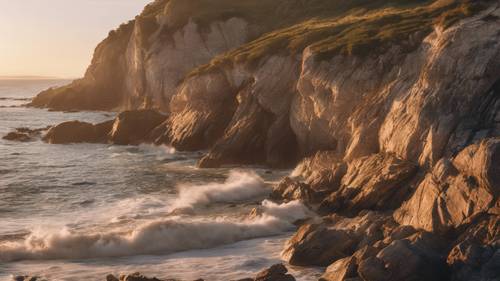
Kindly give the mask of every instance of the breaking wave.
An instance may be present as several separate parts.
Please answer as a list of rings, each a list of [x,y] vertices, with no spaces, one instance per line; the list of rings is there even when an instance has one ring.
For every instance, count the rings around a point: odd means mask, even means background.
[[[179,195],[173,205],[175,209],[191,209],[196,207],[200,207],[215,203],[228,203],[245,201],[267,195],[270,191],[260,176],[253,172],[245,171],[231,171],[227,179],[224,183],[212,183],[201,185],[181,185],[178,187],[179,191]]]
[[[203,249],[244,240],[281,234],[294,228],[293,222],[310,217],[310,211],[298,201],[291,202],[279,205],[265,200],[261,207],[261,214],[254,217],[236,221],[228,218],[197,220],[178,217],[167,220],[154,221],[141,226],[129,232],[122,233],[112,232],[108,233],[86,234],[71,233],[67,229],[57,232],[34,231],[23,242],[7,242],[0,245],[0,262],[8,262],[24,260],[79,259],[164,254],[193,249]]]

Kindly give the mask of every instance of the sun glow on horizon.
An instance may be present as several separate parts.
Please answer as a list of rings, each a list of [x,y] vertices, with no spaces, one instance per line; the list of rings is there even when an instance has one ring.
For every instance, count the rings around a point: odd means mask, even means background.
[[[0,76],[45,76],[67,78],[73,78],[82,77],[90,62],[95,46],[104,39],[109,31],[116,28],[122,23],[134,18],[150,0],[26,0],[22,1],[0,0]]]

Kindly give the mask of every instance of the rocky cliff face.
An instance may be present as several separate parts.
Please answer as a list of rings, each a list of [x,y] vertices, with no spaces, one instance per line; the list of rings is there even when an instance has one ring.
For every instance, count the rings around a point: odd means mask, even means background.
[[[97,49],[92,63],[84,78],[64,87],[43,92],[32,101],[34,106],[62,109],[158,109],[167,115],[166,120],[147,135],[157,143],[168,143],[182,150],[210,150],[200,163],[203,168],[231,164],[265,164],[275,167],[292,166],[305,157],[295,174],[298,178],[285,180],[272,196],[282,200],[301,199],[320,212],[340,214],[347,217],[329,222],[330,228],[305,227],[287,246],[286,255],[292,261],[309,261],[308,250],[317,243],[314,236],[351,241],[338,251],[331,244],[325,252],[314,252],[311,256],[320,256],[322,265],[333,263],[323,280],[387,280],[383,276],[392,274],[391,280],[435,280],[427,277],[460,280],[490,280],[489,263],[498,263],[498,226],[500,183],[500,3],[496,1],[348,1],[294,0],[254,1],[162,0],[153,3],[136,19],[113,32]],[[404,256],[412,258],[414,268],[404,272],[393,263]],[[481,262],[472,261],[471,247],[481,248],[473,255],[483,254]],[[364,229],[356,228],[367,216],[374,219]],[[445,237],[446,242],[436,242],[429,234]],[[475,239],[471,233],[480,232],[489,238]],[[353,230],[338,226],[349,219]],[[453,274],[438,272],[440,268],[454,269]],[[374,230],[382,225],[386,228],[384,234]],[[424,267],[413,279],[406,279]],[[436,261],[430,267],[426,259]]]

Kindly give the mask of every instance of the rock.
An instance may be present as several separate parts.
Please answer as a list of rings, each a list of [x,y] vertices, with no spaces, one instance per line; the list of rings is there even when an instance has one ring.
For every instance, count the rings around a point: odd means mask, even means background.
[[[493,138],[485,139],[478,143],[470,145],[459,153],[453,160],[453,164],[463,175],[473,177],[477,180],[480,185],[489,189],[492,194],[500,195],[500,137],[498,138]]]
[[[21,142],[28,142],[33,141],[33,139],[30,135],[26,133],[15,132],[11,132],[9,133],[2,138],[5,140]]]
[[[48,130],[52,127],[51,126],[47,126],[49,127],[35,129],[25,128],[16,128],[15,131],[9,133],[3,137],[3,139],[11,141],[26,142],[34,141],[35,140],[41,136],[42,132]]]
[[[375,256],[371,256],[359,262],[358,273],[365,281],[410,280],[434,280],[436,281],[447,280],[448,274],[444,260],[440,253],[445,245],[442,241],[429,234],[419,233],[406,239],[393,241],[392,243],[384,248]]]
[[[494,253],[499,252],[500,232],[500,218],[495,215],[486,215],[479,218],[464,230],[457,240],[453,243],[451,251],[448,253],[447,262],[452,270],[452,280],[456,281],[477,280],[493,280],[499,276],[498,268],[500,268],[500,259],[496,258]]]
[[[113,124],[110,134],[110,141],[115,144],[123,145],[138,144],[146,141],[149,133],[156,127],[163,123],[167,117],[153,110],[139,110],[137,111],[126,111],[119,114]]]
[[[120,281],[161,281],[161,280],[154,277],[153,278],[149,278],[144,276],[139,273],[133,273],[135,274],[128,275],[124,275],[120,276]]]
[[[276,264],[267,269],[264,270],[257,274],[256,278],[253,280],[258,281],[295,281],[295,279],[292,275],[288,274],[287,275],[288,269],[282,264]]]
[[[325,266],[329,265],[337,260],[350,256],[360,247],[371,245],[384,238],[384,232],[388,232],[395,227],[390,216],[374,213],[376,212],[368,212],[354,218],[349,218],[337,216],[330,218],[322,224],[308,224],[301,226],[295,235],[289,240],[288,240],[282,253],[282,257],[291,264],[303,266],[312,265]]]
[[[104,122],[96,125],[84,122],[76,121],[68,121],[53,127],[47,132],[43,138],[44,141],[51,144],[58,144],[81,143],[101,143],[106,142],[107,135],[111,129],[112,121]]]
[[[441,160],[420,184],[412,197],[406,202],[394,213],[394,217],[397,222],[404,225],[410,225],[418,229],[422,229],[427,231],[444,233],[452,229],[467,223],[476,216],[486,212],[494,205],[494,197],[490,192],[488,187],[480,185],[480,182],[468,176],[462,174],[454,167],[450,161],[445,160]]]
[[[342,178],[347,173],[347,165],[339,159],[338,153],[334,151],[319,151],[311,157],[304,158],[298,165],[293,172],[293,176],[302,178],[310,185],[312,189],[319,191],[327,191],[332,192],[337,190],[340,186]]]
[[[325,266],[330,264],[336,260],[346,257],[354,252],[354,248],[357,243],[356,239],[352,237],[346,231],[329,228],[324,225],[314,225],[308,224],[299,228],[296,234],[286,243],[285,248],[282,253],[282,257],[292,265],[307,266],[314,265],[321,266]]]
[[[278,200],[289,201],[299,200],[307,204],[312,204],[315,200],[316,195],[314,191],[306,184],[290,178],[286,176],[279,184],[274,187],[272,192],[269,197],[274,200]]]
[[[357,266],[355,257],[351,256],[338,260],[328,267],[323,275],[318,279],[321,281],[345,281],[357,277]]]
[[[15,276],[14,278],[13,276],[13,281],[46,281],[48,280],[40,277],[34,276]]]
[[[106,276],[106,281],[120,281],[118,278],[111,274],[110,274]]]
[[[416,166],[406,161],[399,159],[393,155],[387,154],[373,154],[375,155],[359,158],[352,161],[349,165],[348,171],[342,180],[341,188],[323,201],[320,207],[320,211],[327,213],[336,211],[351,212],[357,212],[364,209],[381,210],[391,209],[399,206],[406,198],[408,191],[406,185],[408,181],[416,172]]]

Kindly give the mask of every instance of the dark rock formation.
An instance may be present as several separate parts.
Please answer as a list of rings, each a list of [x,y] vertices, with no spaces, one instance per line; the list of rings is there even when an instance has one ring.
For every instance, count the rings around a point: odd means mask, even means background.
[[[282,264],[276,264],[267,269],[264,270],[257,274],[256,278],[252,280],[257,281],[295,281],[295,279],[292,275],[288,274],[287,275],[288,269]]]
[[[53,127],[47,132],[43,138],[44,141],[53,144],[87,143],[99,143],[106,142],[109,133],[113,125],[113,121],[109,121],[99,124],[94,125],[89,123],[77,121],[68,121]]]
[[[138,144],[147,140],[149,135],[153,130],[155,128],[165,121],[167,117],[153,110],[140,110],[138,111],[126,111],[119,114],[115,119],[112,128],[109,133],[109,139],[111,143],[122,145]]]
[[[48,127],[36,129],[22,128],[18,128],[14,131],[9,133],[3,137],[3,139],[11,141],[24,142],[30,142],[40,138],[43,132],[48,130],[52,127]]]

